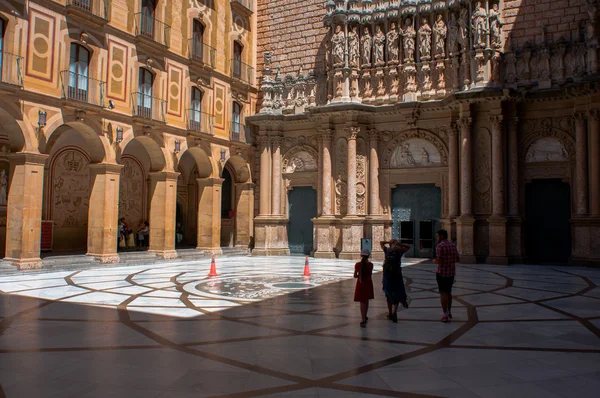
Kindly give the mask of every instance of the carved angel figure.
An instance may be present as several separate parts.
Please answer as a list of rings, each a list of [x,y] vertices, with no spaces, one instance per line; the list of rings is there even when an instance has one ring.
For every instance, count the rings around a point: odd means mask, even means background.
[[[428,23],[427,18],[423,18],[422,21],[421,26],[419,29],[419,52],[421,59],[425,60],[430,59],[431,53],[431,43],[432,29]]]
[[[382,31],[381,26],[377,25],[376,28],[376,33],[373,40],[374,42],[374,56],[375,64],[380,64],[385,63],[384,54],[384,48],[386,39],[385,35]]]
[[[341,25],[336,25],[336,31],[332,38],[333,46],[333,63],[336,67],[340,66],[344,66],[345,36]]]
[[[445,43],[448,31],[448,30],[441,14],[437,14],[437,20],[434,26],[435,38],[434,55],[441,58],[445,56]]]
[[[361,65],[367,65],[371,63],[372,42],[372,38],[370,34],[369,28],[365,26],[363,32],[361,39],[361,46],[362,50],[361,55]]]
[[[414,61],[415,43],[416,32],[413,26],[412,21],[409,17],[405,21],[405,27],[403,33],[403,39],[405,61],[410,62]]]
[[[485,47],[486,43],[486,35],[487,31],[486,26],[486,10],[482,6],[480,1],[476,2],[473,14],[471,20],[474,38],[474,45],[477,47]]]
[[[498,4],[496,2],[489,11],[490,36],[491,44],[494,48],[499,48],[502,46],[502,42],[501,31],[502,23],[499,12],[498,8]]]
[[[358,67],[359,61],[359,40],[358,27],[354,25],[351,30],[348,34],[348,38],[349,60],[349,67]]]
[[[397,30],[397,26],[395,22],[392,22],[390,28],[389,32],[387,34],[387,43],[388,61],[395,62],[399,60],[399,50],[398,41],[399,35]]]

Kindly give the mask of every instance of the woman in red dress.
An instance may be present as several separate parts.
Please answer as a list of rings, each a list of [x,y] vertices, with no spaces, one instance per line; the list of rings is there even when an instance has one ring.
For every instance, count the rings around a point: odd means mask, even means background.
[[[361,252],[361,261],[355,264],[354,276],[357,280],[354,297],[354,302],[360,302],[360,307],[362,320],[360,324],[361,327],[366,327],[368,319],[367,314],[370,300],[374,299],[374,292],[372,279],[373,265],[372,263],[368,261],[370,254],[369,249],[363,249]]]

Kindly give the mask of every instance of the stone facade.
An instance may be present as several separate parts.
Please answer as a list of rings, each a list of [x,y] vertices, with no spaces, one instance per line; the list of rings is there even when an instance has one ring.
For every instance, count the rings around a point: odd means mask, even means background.
[[[256,7],[253,1],[204,0],[56,0],[0,2],[2,49],[0,84],[0,219],[5,259],[22,268],[39,267],[41,248],[59,252],[84,252],[106,263],[117,262],[117,219],[123,216],[134,230],[144,219],[150,222],[150,250],[168,259],[175,256],[175,221],[183,222],[186,245],[217,253],[223,245],[247,246],[253,231],[253,162],[252,137],[245,127],[245,117],[254,113],[258,91],[255,85]],[[226,187],[230,203],[221,199]],[[228,214],[222,214],[221,204],[227,203]]]
[[[411,184],[433,184],[441,189],[442,212],[438,220],[458,243],[462,262],[482,261],[501,264],[535,260],[533,242],[545,232],[536,229],[529,200],[534,181],[551,180],[569,184],[568,225],[557,238],[570,241],[569,260],[579,264],[599,264],[600,252],[592,237],[597,236],[600,212],[600,175],[598,129],[599,93],[597,39],[598,5],[595,0],[551,2],[510,1],[469,1],[331,0],[325,1],[261,2],[258,48],[262,50],[260,111],[247,120],[258,128],[257,180],[260,187],[260,207],[256,226],[257,248],[260,253],[284,254],[286,245],[287,190],[297,186],[311,186],[318,191],[318,216],[314,219],[315,257],[358,258],[361,237],[371,237],[374,242],[397,234],[391,201],[393,188]],[[296,28],[287,47],[277,31],[278,22],[285,24],[292,20]],[[314,23],[321,14],[322,26]]]

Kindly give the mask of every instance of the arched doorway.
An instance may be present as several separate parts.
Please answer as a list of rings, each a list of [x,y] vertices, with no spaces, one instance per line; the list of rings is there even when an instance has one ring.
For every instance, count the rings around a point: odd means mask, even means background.
[[[221,203],[221,245],[224,247],[247,247],[253,234],[254,226],[253,222],[254,214],[254,188],[250,176],[250,171],[247,161],[239,154],[230,158],[224,166],[221,176],[222,180]]]
[[[227,165],[226,166],[223,171],[222,176],[223,180],[221,194],[221,247],[231,247],[235,245],[235,204],[233,200],[234,180],[231,171],[231,166]]]

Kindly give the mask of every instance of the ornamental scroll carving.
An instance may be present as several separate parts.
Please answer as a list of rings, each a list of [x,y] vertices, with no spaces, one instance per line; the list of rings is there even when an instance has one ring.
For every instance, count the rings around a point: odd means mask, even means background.
[[[90,192],[90,185],[89,160],[83,153],[74,149],[61,152],[53,163],[52,182],[52,218],[56,226],[61,227],[79,227],[87,225],[88,212]]]
[[[436,135],[428,130],[420,129],[412,129],[399,133],[395,134],[388,132],[383,132],[382,135],[392,134],[393,138],[387,143],[383,152],[382,160],[382,168],[407,167],[420,167],[422,161],[427,161],[427,165],[439,165],[443,166],[447,165],[448,150],[446,144]],[[406,165],[402,162],[398,163],[400,159],[400,154],[404,149],[406,161]],[[406,143],[408,143],[412,158],[412,162],[406,151]],[[415,146],[420,143],[420,148]],[[426,156],[423,151],[425,147]],[[398,154],[399,158],[394,157]]]
[[[357,204],[357,213],[360,215],[367,215],[366,193],[367,179],[368,175],[367,170],[367,147],[365,141],[360,137],[357,141],[357,153],[356,176],[357,185],[356,186],[356,192],[357,196],[356,200]]]
[[[318,154],[313,148],[304,144],[296,146],[289,150],[284,155],[282,165],[282,172],[289,174],[297,172],[312,172],[317,170],[317,164]]]

